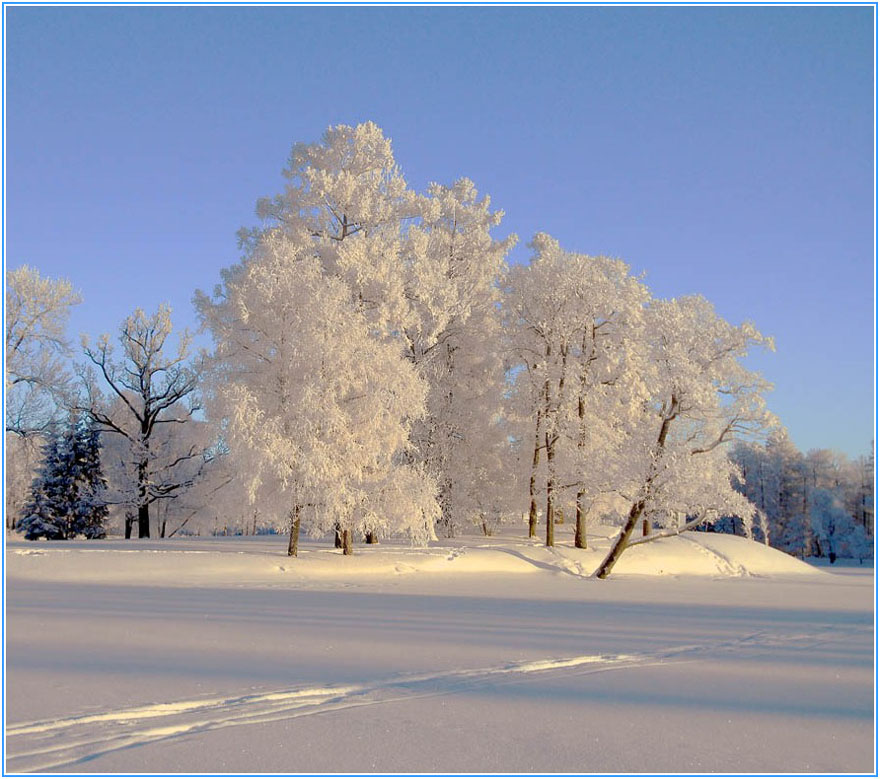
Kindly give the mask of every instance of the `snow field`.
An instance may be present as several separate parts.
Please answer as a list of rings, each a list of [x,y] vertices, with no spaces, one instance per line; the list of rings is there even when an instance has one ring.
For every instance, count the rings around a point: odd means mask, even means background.
[[[452,539],[421,550],[392,544],[358,548],[351,559],[310,541],[299,559],[287,559],[282,537],[47,543],[7,542],[7,771],[24,772],[577,771],[871,771],[873,763],[873,572],[869,569],[819,570],[771,549],[731,536],[690,534],[632,548],[607,582],[587,579],[608,540],[596,535],[592,550],[548,549],[516,537]]]

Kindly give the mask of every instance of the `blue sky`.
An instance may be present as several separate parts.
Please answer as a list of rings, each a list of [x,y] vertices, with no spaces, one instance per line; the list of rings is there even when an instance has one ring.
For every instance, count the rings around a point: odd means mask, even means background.
[[[414,188],[467,175],[507,213],[500,234],[516,232],[522,241],[511,257],[524,262],[529,238],[539,230],[551,233],[568,249],[625,258],[659,297],[701,292],[731,321],[753,320],[777,341],[777,352],[751,360],[777,387],[768,400],[800,448],[831,447],[853,455],[868,451],[873,429],[873,148],[873,11],[872,7],[264,8],[6,7],[6,266],[25,264],[72,279],[85,298],[71,319],[71,334],[110,332],[137,305],[149,310],[169,300],[177,326],[195,326],[191,295],[218,282],[220,269],[238,260],[235,231],[255,223],[254,202],[282,188],[281,170],[294,141],[317,141],[327,125],[373,120],[392,138],[397,159]]]

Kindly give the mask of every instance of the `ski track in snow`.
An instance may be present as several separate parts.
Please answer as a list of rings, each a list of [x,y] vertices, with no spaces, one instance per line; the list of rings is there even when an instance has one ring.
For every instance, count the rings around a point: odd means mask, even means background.
[[[190,734],[224,728],[312,716],[343,709],[464,692],[487,685],[523,681],[531,674],[587,674],[669,663],[692,662],[712,657],[717,652],[753,650],[756,654],[784,645],[790,648],[810,648],[840,636],[840,630],[828,628],[806,634],[759,632],[737,639],[665,648],[654,653],[586,655],[515,662],[493,667],[403,675],[375,681],[333,686],[312,686],[236,695],[146,704],[134,707],[47,720],[13,723],[6,728],[8,773],[44,772],[84,763],[112,752]]]

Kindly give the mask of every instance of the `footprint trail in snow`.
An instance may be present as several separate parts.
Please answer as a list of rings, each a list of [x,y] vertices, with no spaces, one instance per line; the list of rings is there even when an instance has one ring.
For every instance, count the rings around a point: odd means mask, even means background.
[[[83,763],[110,752],[194,733],[314,715],[349,708],[390,703],[394,701],[462,692],[488,684],[509,683],[527,679],[531,674],[573,673],[585,674],[664,663],[697,660],[719,651],[769,648],[781,644],[815,644],[829,638],[825,633],[789,635],[762,632],[738,639],[707,644],[670,647],[654,653],[586,655],[525,661],[489,667],[397,676],[370,682],[333,686],[313,686],[237,695],[147,704],[135,707],[54,719],[9,724],[7,731],[7,772],[43,772]]]

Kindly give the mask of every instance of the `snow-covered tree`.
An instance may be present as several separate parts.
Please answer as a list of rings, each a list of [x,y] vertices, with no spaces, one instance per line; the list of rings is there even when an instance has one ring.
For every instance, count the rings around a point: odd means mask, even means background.
[[[70,377],[67,361],[70,351],[65,331],[71,308],[82,300],[69,281],[44,277],[34,268],[23,266],[7,272],[5,306],[5,462],[6,468],[5,501],[7,527],[12,528],[29,496],[30,485],[35,475],[45,437],[56,424],[61,424],[66,411]]]
[[[6,431],[23,435],[48,429],[64,411],[62,400],[68,388],[70,377],[65,358],[71,353],[65,331],[71,307],[81,302],[81,298],[68,280],[42,277],[37,269],[23,266],[7,273],[5,307]]]
[[[642,313],[648,298],[647,290],[622,261],[566,252],[547,234],[538,234],[532,243],[535,253],[529,265],[513,268],[508,276],[505,312],[509,355],[518,374],[518,395],[535,437],[523,436],[531,452],[529,533],[535,535],[538,507],[538,468],[544,458],[546,545],[554,545],[554,515],[564,499],[561,490],[575,490],[576,546],[586,546],[586,519],[590,503],[616,487],[615,469],[624,429],[618,417],[627,411],[639,365],[634,361],[642,334]]]
[[[850,556],[861,559],[866,556],[867,540],[864,530],[845,507],[842,497],[832,489],[819,488],[812,490],[810,498],[810,517],[812,529],[821,555],[828,557],[832,564],[837,557]]]
[[[44,446],[43,464],[32,486],[31,497],[17,526],[28,539],[45,538],[52,540],[73,538],[79,534],[89,538],[104,538],[107,510],[104,493],[106,486],[101,464],[99,435],[88,419],[82,418],[74,425],[66,427],[50,437]]]
[[[485,420],[499,420],[504,372],[491,341],[497,333],[497,283],[514,237],[499,242],[489,234],[500,222],[503,213],[491,210],[488,197],[479,198],[473,182],[463,178],[449,187],[433,183],[423,196],[410,191],[395,161],[389,141],[375,124],[369,122],[353,127],[330,127],[319,144],[294,146],[285,175],[289,185],[281,195],[259,201],[258,212],[268,227],[243,233],[245,246],[252,251],[269,231],[277,230],[287,236],[308,236],[325,272],[345,281],[356,305],[380,335],[396,341],[401,352],[414,364],[429,385],[426,414],[411,427],[413,447],[406,453],[413,465],[425,468],[439,484],[443,529],[448,533],[479,513],[472,490],[461,488],[465,477],[498,455],[498,448],[487,444],[498,430],[484,430]]]
[[[122,358],[115,359],[109,335],[103,335],[93,347],[84,336],[83,343],[84,353],[96,368],[108,390],[106,398],[100,391],[93,371],[82,371],[87,398],[85,408],[104,434],[121,436],[127,454],[125,460],[134,464],[129,487],[134,496],[131,500],[137,511],[138,537],[150,537],[150,507],[155,501],[169,498],[189,485],[189,480],[174,475],[169,481],[167,471],[186,461],[198,462],[204,455],[200,448],[182,440],[173,429],[187,423],[198,406],[195,396],[200,367],[190,359],[190,335],[185,331],[180,335],[176,350],[169,345],[172,327],[170,306],[161,305],[155,313],[148,315],[139,308],[122,323],[118,340],[122,348]]]
[[[630,501],[630,509],[623,528],[596,573],[599,578],[606,578],[625,549],[638,522],[645,516],[655,521],[664,517],[668,532],[679,532],[689,526],[720,516],[739,516],[748,521],[754,514],[754,506],[732,486],[738,473],[727,456],[725,444],[736,437],[760,434],[774,421],[765,408],[762,394],[770,387],[757,372],[748,370],[741,362],[752,346],[772,347],[772,341],[762,336],[752,324],[733,326],[720,318],[706,299],[697,296],[665,301],[655,301],[649,306],[646,332],[650,335],[649,348],[642,371],[647,395],[638,412],[629,421],[628,477],[620,490]]]
[[[248,463],[250,500],[271,500],[289,516],[290,536],[288,554],[296,555],[301,525],[316,536],[337,528],[342,532],[345,553],[350,553],[353,531],[383,535],[402,531],[421,542],[433,536],[432,524],[438,511],[432,480],[406,457],[411,422],[423,414],[426,386],[413,365],[404,358],[395,339],[378,330],[341,276],[328,273],[308,232],[279,231],[263,233],[245,262],[223,272],[223,283],[212,296],[197,294],[197,307],[215,342],[209,399],[211,417],[222,422],[223,437],[233,457]]]

